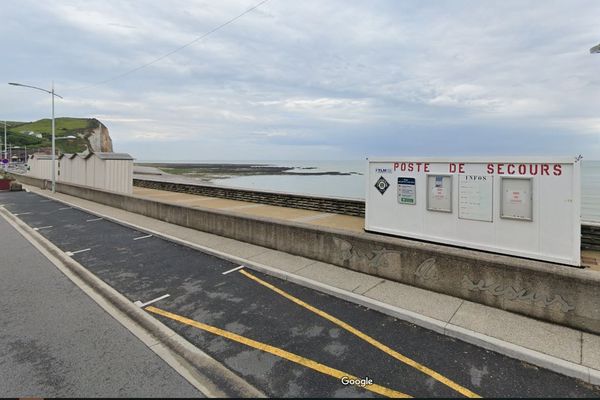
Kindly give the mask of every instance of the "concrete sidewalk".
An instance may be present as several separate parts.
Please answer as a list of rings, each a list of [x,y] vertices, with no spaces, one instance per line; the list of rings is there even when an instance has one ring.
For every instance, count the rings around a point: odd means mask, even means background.
[[[600,386],[600,336],[540,321],[494,308],[387,280],[301,257],[183,227],[60,193],[55,194],[33,187],[26,187],[30,191],[65,202],[93,213],[149,232],[223,257],[261,271],[352,301],[393,316],[488,349],[595,384]],[[201,201],[203,207],[214,201],[197,198],[188,201]],[[163,198],[176,198],[165,191]],[[313,219],[314,223],[327,218]],[[254,211],[259,207],[245,209]],[[215,199],[222,202],[230,200]],[[231,207],[240,205],[227,204]]]

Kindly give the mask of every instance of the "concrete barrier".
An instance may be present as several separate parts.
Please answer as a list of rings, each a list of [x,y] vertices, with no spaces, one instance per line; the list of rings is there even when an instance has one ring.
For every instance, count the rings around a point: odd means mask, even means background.
[[[598,334],[600,334],[600,274],[591,271],[502,255],[368,233],[359,233],[215,210],[198,208],[192,208],[74,185],[59,183],[56,191],[172,223],[313,259],[430,290],[451,295],[487,305]],[[41,187],[44,183],[31,180],[35,178],[16,176],[21,182]]]

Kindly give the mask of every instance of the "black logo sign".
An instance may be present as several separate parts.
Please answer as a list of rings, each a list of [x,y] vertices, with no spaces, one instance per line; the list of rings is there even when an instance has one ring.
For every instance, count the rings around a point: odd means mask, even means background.
[[[381,176],[377,181],[375,185],[376,189],[383,195],[389,187],[391,185]]]

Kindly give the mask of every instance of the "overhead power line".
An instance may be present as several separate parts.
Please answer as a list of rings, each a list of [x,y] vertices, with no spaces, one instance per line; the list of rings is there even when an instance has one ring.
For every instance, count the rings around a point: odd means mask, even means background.
[[[219,30],[232,23],[261,6],[270,0],[263,0],[235,17],[219,25],[207,32],[187,43],[146,63],[134,68],[120,74],[96,83],[86,86],[73,89],[71,90],[81,90],[98,86],[117,80],[134,73],[158,62],[198,42]]]

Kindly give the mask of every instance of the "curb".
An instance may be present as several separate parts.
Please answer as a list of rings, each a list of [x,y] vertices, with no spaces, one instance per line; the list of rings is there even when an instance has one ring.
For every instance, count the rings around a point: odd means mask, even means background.
[[[314,280],[225,253],[157,231],[112,217],[104,215],[96,211],[37,192],[41,196],[61,202],[75,208],[103,218],[121,225],[136,229],[175,243],[183,245],[226,260],[239,264],[256,271],[301,285],[344,300],[355,303],[399,319],[436,332],[504,355],[519,360],[595,385],[600,385],[600,370],[595,369],[552,356],[471,330],[413,312],[409,310],[387,304],[371,298],[331,286]]]
[[[142,309],[135,305],[124,296],[67,255],[52,243],[4,208],[0,206],[0,215],[72,281],[112,316],[122,324],[179,373],[203,394],[208,397],[266,397],[266,395],[244,380]],[[114,311],[120,312],[122,315],[115,315]]]

